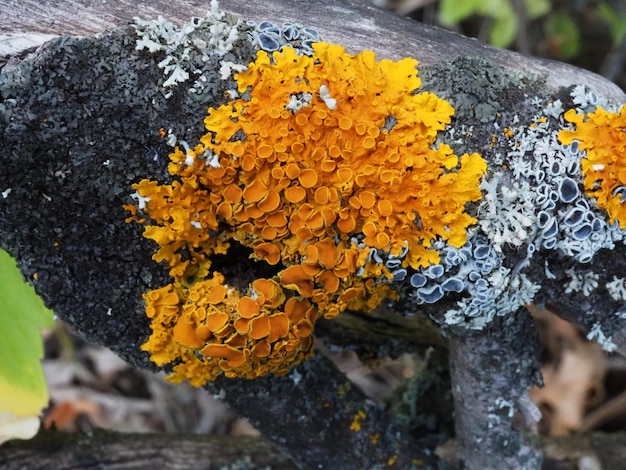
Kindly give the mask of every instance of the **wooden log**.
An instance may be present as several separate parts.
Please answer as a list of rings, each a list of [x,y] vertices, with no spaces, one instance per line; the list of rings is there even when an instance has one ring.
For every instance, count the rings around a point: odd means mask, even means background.
[[[403,57],[413,57],[425,65],[471,56],[488,57],[492,63],[512,70],[545,76],[548,86],[554,89],[584,83],[616,102],[623,99],[623,93],[617,86],[595,74],[558,62],[524,56],[485,45],[473,40],[403,18],[374,6],[368,0],[342,0],[334,2],[308,2],[304,0],[276,0],[262,4],[253,3],[242,0],[224,0],[219,5],[226,11],[231,12],[246,20],[262,21],[266,19],[278,23],[289,21],[300,21],[317,30],[329,42],[340,44],[352,53],[367,49],[375,51],[382,57],[396,60]],[[150,19],[160,15],[178,24],[186,23],[191,16],[204,16],[209,8],[208,2],[190,0],[138,2],[127,0],[85,0],[72,2],[21,0],[0,0],[0,34],[15,34],[26,35],[33,33],[79,36],[93,34],[128,23],[135,17]],[[4,50],[0,39],[0,57],[15,49],[8,46]]]

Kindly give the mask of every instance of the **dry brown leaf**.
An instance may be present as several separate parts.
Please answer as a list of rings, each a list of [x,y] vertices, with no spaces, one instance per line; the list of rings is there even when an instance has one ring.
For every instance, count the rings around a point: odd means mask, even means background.
[[[72,401],[64,401],[53,407],[44,419],[44,426],[47,430],[54,426],[57,429],[63,431],[76,431],[81,428],[77,423],[78,418],[82,416],[86,416],[91,424],[98,427],[103,427],[103,421],[100,408],[97,404],[86,400],[76,400]]]
[[[605,355],[598,344],[586,340],[575,326],[546,311],[533,310],[533,316],[539,320],[542,339],[549,361],[542,368],[545,386],[541,388],[535,387],[530,391],[530,396],[533,401],[542,411],[542,431],[551,435],[564,435],[581,430],[586,412],[604,396],[604,380],[607,364]]]

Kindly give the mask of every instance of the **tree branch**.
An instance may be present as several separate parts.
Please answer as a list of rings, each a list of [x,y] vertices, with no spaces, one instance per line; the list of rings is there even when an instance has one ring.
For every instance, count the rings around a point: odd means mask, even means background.
[[[467,468],[540,468],[541,454],[534,444],[529,443],[513,425],[515,417],[522,425],[521,431],[527,431],[523,423],[533,424],[538,421],[540,412],[531,404],[528,394],[540,373],[539,366],[535,353],[539,348],[537,336],[532,319],[526,311],[520,311],[503,318],[499,325],[488,332],[474,332],[450,337],[452,388],[456,406],[455,420],[458,447]],[[534,408],[537,414],[533,416],[527,414]],[[521,412],[528,416],[515,416]]]
[[[319,31],[326,41],[342,45],[349,51],[354,53],[367,49],[375,51],[382,57],[396,60],[405,57],[416,57],[424,66],[461,57],[474,56],[488,57],[492,63],[515,72],[521,71],[546,77],[548,87],[554,89],[584,83],[616,102],[624,95],[617,86],[597,75],[562,63],[524,56],[481,44],[473,40],[419,23],[373,6],[368,0],[321,1],[313,4],[304,0],[274,0],[261,5],[243,0],[225,0],[220,3],[222,8],[247,20],[261,21],[267,19],[277,23],[299,19]],[[203,16],[208,8],[207,2],[190,0],[138,2],[127,0],[108,0],[105,4],[98,0],[82,0],[80,11],[71,4],[47,0],[42,1],[0,0],[0,7],[5,13],[0,21],[0,33],[40,33],[64,35],[85,35],[97,33],[131,21],[133,17],[152,18],[161,15],[181,25],[192,16]]]
[[[0,447],[0,465],[7,470],[26,468],[34,470],[54,468],[60,470],[91,467],[105,469],[113,468],[123,470],[154,467],[159,468],[214,469],[225,468],[257,469],[270,467],[277,470],[291,470],[298,468],[263,439],[249,436],[214,436],[171,434],[144,434],[118,433],[101,430],[85,433],[63,433],[56,431],[42,430],[33,439],[26,441],[13,441]]]

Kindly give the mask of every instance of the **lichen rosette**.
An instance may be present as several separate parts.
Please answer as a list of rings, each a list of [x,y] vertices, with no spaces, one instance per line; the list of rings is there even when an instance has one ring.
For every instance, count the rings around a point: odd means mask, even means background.
[[[170,157],[169,172],[177,178],[170,186],[144,180],[134,186],[151,221],[144,234],[160,246],[153,259],[167,262],[174,281],[167,295],[174,291],[180,300],[177,320],[152,320],[153,335],[143,347],[161,360],[179,358],[163,338],[164,333],[181,350],[197,352],[174,367],[176,380],[196,374],[197,360],[210,364],[203,376],[211,380],[217,373],[250,378],[270,372],[281,374],[310,354],[310,335],[317,317],[333,318],[347,308],[372,309],[385,297],[395,296],[389,281],[394,277],[381,259],[397,258],[404,267],[415,269],[439,262],[439,253],[432,245],[437,239],[459,248],[466,242],[466,228],[476,220],[465,211],[467,203],[480,199],[479,182],[487,166],[479,154],[456,156],[447,144],[435,145],[437,135],[450,121],[454,110],[447,102],[428,92],[417,92],[421,84],[414,59],[376,61],[371,50],[352,56],[336,45],[315,42],[313,56],[299,55],[288,46],[270,55],[261,51],[245,72],[236,75],[239,96],[221,107],[209,109],[205,122],[207,132],[194,149],[177,149]],[[211,273],[211,257],[227,253],[233,241],[250,249],[252,258],[275,269],[272,279],[258,279],[242,292],[226,285],[220,273]],[[153,304],[150,292],[145,296],[149,310]],[[219,302],[211,304],[205,299],[219,297]]]
[[[611,223],[618,222],[621,229],[626,228],[626,116],[621,108],[616,114],[599,107],[594,112],[587,114],[578,113],[572,109],[564,113],[564,119],[575,125],[575,129],[564,129],[559,134],[559,139],[563,144],[568,145],[577,140],[580,151],[584,150],[587,154],[581,161],[581,168],[584,179],[584,186],[586,194],[595,199],[598,206],[607,211]]]

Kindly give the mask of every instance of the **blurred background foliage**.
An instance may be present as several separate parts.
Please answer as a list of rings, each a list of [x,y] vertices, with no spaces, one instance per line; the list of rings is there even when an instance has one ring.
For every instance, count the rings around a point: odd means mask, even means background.
[[[599,73],[626,90],[626,1],[622,0],[373,0],[378,5],[425,23],[442,27],[496,46],[512,49],[521,53],[566,62]]]

